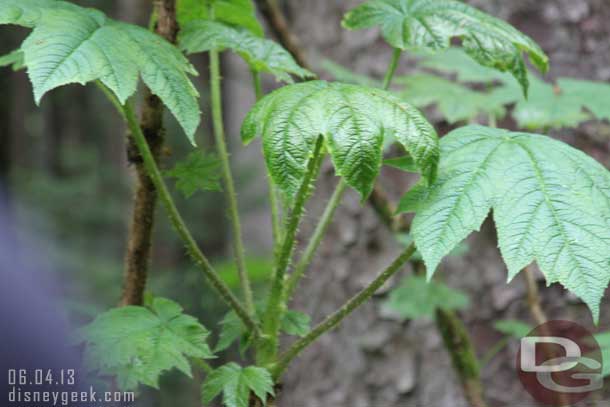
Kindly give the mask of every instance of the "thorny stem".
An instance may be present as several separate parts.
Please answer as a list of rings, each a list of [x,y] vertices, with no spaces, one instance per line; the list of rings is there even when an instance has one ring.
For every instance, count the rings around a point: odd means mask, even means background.
[[[255,315],[253,296],[245,261],[245,252],[242,239],[242,235],[236,193],[226,144],[222,113],[220,81],[220,70],[219,53],[215,49],[210,52],[210,80],[213,124],[216,146],[221,162],[226,198],[229,205],[229,212],[231,220],[233,245],[234,253],[245,304],[247,310],[250,315]]]
[[[261,363],[269,363],[275,356],[277,352],[280,322],[285,310],[284,298],[285,278],[296,243],[297,230],[308,198],[312,187],[312,183],[317,176],[323,157],[323,136],[318,136],[312,156],[309,160],[304,178],[295,198],[294,204],[286,225],[283,243],[277,254],[274,277],[263,321],[263,333],[268,336],[269,343],[262,345],[259,359]]]
[[[386,74],[384,78],[382,87],[385,90],[389,89],[392,79],[397,68],[398,64],[402,51],[402,50],[396,47],[393,51],[392,58],[388,67]]]
[[[269,202],[271,211],[271,215],[273,236],[273,246],[275,249],[282,237],[281,225],[279,211],[279,204],[274,184],[270,177],[268,179],[268,186]],[[263,92],[261,82],[260,73],[254,70],[252,70],[253,85],[256,99],[258,102],[263,96]]]
[[[286,301],[291,298],[298,283],[306,271],[312,260],[323,239],[335,213],[340,204],[346,189],[347,184],[343,178],[341,178],[334,191],[324,211],[320,220],[316,226],[315,230],[306,247],[293,272],[288,279],[285,297]]]
[[[144,166],[157,190],[161,201],[167,212],[167,216],[185,245],[188,253],[194,262],[198,266],[213,288],[218,292],[221,297],[236,313],[250,331],[258,338],[261,333],[257,324],[244,308],[226,285],[220,278],[198,246],[187,227],[178,210],[171,196],[146,140],[139,126],[137,118],[129,101],[122,106],[113,94],[101,83],[97,82],[98,86],[102,89],[127,123],[131,135],[142,157]]]
[[[340,308],[315,327],[304,337],[294,343],[286,352],[281,355],[277,364],[272,370],[272,374],[275,379],[278,379],[289,365],[291,361],[318,338],[325,333],[338,326],[344,318],[345,318],[374,295],[377,290],[407,262],[416,251],[415,245],[411,244],[378,276],[370,284],[349,300]]]

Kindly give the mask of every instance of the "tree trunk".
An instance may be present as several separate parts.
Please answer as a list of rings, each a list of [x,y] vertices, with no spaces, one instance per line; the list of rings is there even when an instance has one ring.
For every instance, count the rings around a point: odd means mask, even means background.
[[[133,213],[131,223],[125,265],[125,271],[123,293],[121,303],[125,305],[141,305],[146,284],[148,266],[150,254],[157,196],[154,185],[147,175],[141,158],[134,143],[130,140],[128,151],[128,161],[135,165],[137,176]],[[163,116],[164,108],[161,100],[146,88],[145,90],[141,115],[140,125],[153,154],[158,162],[163,144]],[[175,0],[156,0],[154,5],[157,16],[156,32],[171,43],[175,43],[178,30],[176,18]]]

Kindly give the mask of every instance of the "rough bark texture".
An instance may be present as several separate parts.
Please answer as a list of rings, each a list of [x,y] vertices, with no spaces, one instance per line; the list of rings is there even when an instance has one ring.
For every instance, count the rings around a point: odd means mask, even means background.
[[[380,303],[386,292],[381,292],[375,301],[364,306],[340,326],[303,353],[284,378],[283,390],[277,405],[306,407],[381,406],[468,406],[475,402],[466,400],[434,321],[416,321],[406,324],[380,312]],[[508,2],[497,0],[477,0],[470,3],[512,23],[538,41],[551,57],[551,77],[562,75],[599,80],[610,79],[610,44],[607,40],[610,29],[610,4],[602,0],[519,0]],[[395,241],[370,208],[360,206],[356,195],[349,192],[339,213],[292,306],[311,314],[315,324],[330,313],[373,278],[376,272],[389,263],[398,250]],[[492,327],[497,319],[516,318],[534,324],[528,307],[525,280],[522,276],[506,285],[506,270],[497,250],[493,225],[487,221],[482,230],[469,239],[470,251],[464,257],[448,259],[438,271],[451,286],[459,288],[471,295],[472,307],[462,314],[480,357],[502,337]],[[341,29],[340,20],[343,13],[360,1],[329,2],[322,0],[302,1],[286,0],[283,4],[291,28],[309,56],[331,58],[361,73],[382,77],[391,53],[376,31],[349,32]],[[490,406],[532,405],[532,400],[521,386],[514,371],[515,343],[511,342],[510,346],[481,368],[484,384],[484,393]],[[558,286],[546,288],[537,273],[543,308],[550,318],[564,318],[583,322],[586,327],[593,328],[590,317],[584,305]],[[605,129],[604,125],[591,124],[574,131],[556,132],[556,136],[579,147],[603,162],[608,162],[608,140],[599,136]],[[308,236],[332,191],[333,178],[329,170],[319,187],[302,230],[302,236]],[[386,170],[382,179],[393,200],[413,181],[394,171]],[[436,121],[437,129],[448,128],[432,109],[427,112],[430,119]],[[412,60],[404,59],[399,69],[404,72],[413,65]],[[513,123],[505,122],[502,127],[510,127]]]
[[[146,174],[142,161],[131,138],[128,147],[128,160],[135,166],[137,177],[134,199],[134,204],[125,263],[123,295],[121,301],[122,305],[142,305],[144,291],[146,284],[148,264],[149,262],[157,196],[155,188],[151,180]],[[154,157],[158,162],[163,144],[163,116],[164,108],[162,102],[146,88],[145,90],[140,121],[142,130],[149,144]],[[157,16],[156,32],[170,42],[175,43],[178,30],[176,19],[175,0],[156,0],[154,4]]]

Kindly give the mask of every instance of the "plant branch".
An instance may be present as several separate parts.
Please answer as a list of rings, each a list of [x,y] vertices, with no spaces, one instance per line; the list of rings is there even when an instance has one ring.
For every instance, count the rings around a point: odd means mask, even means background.
[[[291,361],[323,334],[335,328],[349,315],[361,305],[373,296],[375,292],[409,260],[416,250],[415,246],[411,244],[393,261],[391,265],[372,281],[370,285],[366,287],[348,301],[340,308],[315,327],[304,337],[294,343],[286,352],[281,355],[277,364],[274,368],[272,372],[275,379],[279,378],[289,365]]]
[[[299,281],[302,277],[310,264],[326,233],[334,215],[341,202],[343,196],[346,190],[347,184],[343,178],[341,178],[334,191],[316,227],[312,236],[293,272],[288,279],[285,296],[287,302],[291,298],[297,286]]]
[[[442,336],[446,347],[449,351],[454,368],[457,372],[464,389],[465,395],[470,406],[477,407],[486,407],[487,405],[483,397],[482,388],[480,378],[480,370],[478,360],[468,332],[462,322],[453,312],[437,309],[436,314],[436,321],[438,329]]]
[[[382,87],[385,90],[389,89],[392,80],[396,70],[398,66],[399,61],[402,51],[398,47],[393,50],[392,58],[388,67],[386,74],[384,78]]]
[[[114,106],[119,107],[119,112],[126,122],[134,142],[142,157],[144,167],[159,194],[161,201],[167,212],[167,216],[185,245],[187,252],[212,286],[226,303],[233,309],[244,324],[257,337],[261,336],[260,330],[256,322],[249,314],[214,270],[208,260],[199,248],[183,220],[170,194],[144,135],[140,128],[135,114],[130,102],[121,105],[113,94],[98,81],[99,86],[109,98]]]
[[[273,246],[275,249],[282,238],[282,235],[279,206],[277,195],[272,179],[268,176],[268,187],[269,201],[271,212],[271,216],[273,236]],[[263,92],[261,82],[260,73],[253,69],[251,71],[255,96],[257,103],[263,96]]]
[[[548,322],[548,318],[542,308],[540,298],[539,292],[533,269],[529,266],[523,270],[524,277],[526,282],[527,294],[527,301],[530,312],[533,318],[537,325],[541,325]]]
[[[282,245],[278,252],[275,267],[275,273],[267,306],[265,312],[263,322],[263,333],[269,336],[269,343],[262,348],[261,361],[266,364],[276,355],[280,322],[285,310],[284,298],[285,278],[296,243],[296,234],[305,208],[305,204],[312,188],[312,183],[317,176],[322,161],[324,144],[322,136],[318,136],[312,157],[309,159],[306,172],[295,199],[294,204],[286,225],[284,237]]]
[[[213,124],[216,146],[221,162],[225,190],[225,194],[229,207],[229,214],[231,219],[232,229],[233,249],[246,308],[250,315],[254,315],[255,311],[252,291],[246,266],[245,259],[245,252],[242,239],[242,235],[236,193],[227,150],[223,121],[221,92],[220,83],[220,70],[219,53],[215,49],[210,52],[210,78]]]
[[[121,300],[121,305],[142,305],[146,285],[152,240],[152,235],[157,198],[157,192],[143,165],[142,160],[130,138],[127,149],[129,162],[135,165],[137,175],[134,196],[124,268],[123,289]],[[141,116],[139,124],[150,148],[154,160],[159,161],[163,143],[163,120],[164,106],[159,98],[146,87],[143,102]],[[178,25],[176,19],[175,0],[156,0],[154,4],[153,11],[151,15],[151,29],[171,43],[175,43],[178,30]]]

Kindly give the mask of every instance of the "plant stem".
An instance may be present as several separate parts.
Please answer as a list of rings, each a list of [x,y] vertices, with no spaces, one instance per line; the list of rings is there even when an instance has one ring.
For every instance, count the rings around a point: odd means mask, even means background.
[[[272,372],[275,379],[279,378],[293,359],[318,338],[325,333],[338,326],[342,320],[352,313],[356,309],[374,295],[375,292],[409,260],[416,250],[415,245],[411,244],[369,285],[352,298],[340,308],[315,327],[304,337],[294,343],[285,353],[281,355],[277,364],[274,368]]]
[[[483,397],[480,375],[479,363],[469,335],[465,327],[462,322],[453,312],[437,309],[436,314],[436,320],[438,329],[442,335],[445,346],[449,351],[452,361],[453,366],[461,380],[465,395],[470,406],[477,407],[486,407],[487,405]]]
[[[221,162],[226,198],[229,205],[229,214],[231,219],[232,227],[233,248],[241,286],[247,311],[250,315],[254,315],[255,311],[252,291],[245,262],[245,253],[242,238],[241,227],[234,183],[229,160],[229,155],[226,147],[223,120],[220,81],[220,68],[219,55],[218,51],[212,50],[209,55],[210,59],[210,76],[211,96],[213,123],[214,133],[216,145]]]
[[[275,358],[277,351],[280,322],[284,314],[285,308],[284,298],[285,278],[296,243],[296,235],[307,199],[310,193],[313,180],[317,177],[323,156],[323,136],[318,136],[312,157],[309,159],[306,172],[301,185],[296,195],[292,211],[288,219],[282,245],[278,252],[275,267],[275,273],[263,321],[263,333],[268,336],[268,343],[262,345],[259,357],[260,363],[268,363]]]
[[[402,52],[398,47],[393,50],[392,58],[388,67],[386,74],[384,78],[382,87],[385,90],[389,89],[392,79],[397,68],[400,57]]]
[[[530,312],[532,317],[538,326],[548,322],[548,318],[543,310],[541,305],[539,292],[533,269],[529,266],[523,270],[523,274],[526,282],[527,294],[527,301]]]
[[[135,168],[137,176],[135,186],[132,212],[124,263],[123,288],[120,305],[142,305],[149,265],[155,214],[157,203],[157,192],[142,163],[142,159],[137,152],[133,142],[129,141],[127,149],[128,160]],[[157,162],[160,158],[163,142],[163,120],[164,106],[160,99],[145,87],[141,115],[139,124],[150,147],[153,157]],[[175,0],[164,0],[154,2],[151,18],[150,29],[171,43],[175,43],[178,30],[176,15]]]
[[[343,178],[341,178],[334,191],[314,231],[302,256],[296,266],[294,271],[288,279],[287,284],[285,297],[287,302],[291,298],[296,288],[299,281],[305,273],[322,241],[324,236],[341,201],[346,189],[347,184]]]
[[[221,297],[236,313],[251,332],[256,336],[260,336],[260,330],[257,324],[244,308],[226,285],[220,278],[198,246],[180,215],[165,183],[143,133],[140,128],[135,113],[129,101],[121,107],[120,113],[126,121],[132,137],[142,157],[144,166],[148,174],[159,194],[159,197],[167,212],[168,217],[186,247],[187,251],[195,263],[203,273],[213,288],[218,292]],[[120,106],[115,97],[106,88],[105,93],[110,96],[111,100],[115,106]]]
[[[271,215],[273,236],[273,245],[274,249],[277,247],[278,243],[282,238],[282,234],[279,210],[279,205],[275,188],[272,179],[268,176],[268,186],[269,202],[271,211]],[[254,70],[251,70],[253,81],[253,85],[257,103],[263,96],[263,92],[261,82],[260,73]]]

